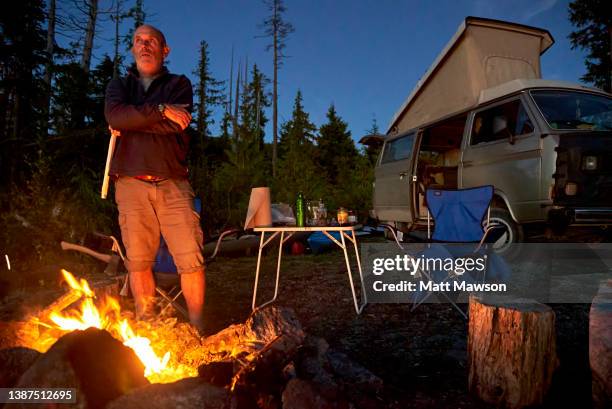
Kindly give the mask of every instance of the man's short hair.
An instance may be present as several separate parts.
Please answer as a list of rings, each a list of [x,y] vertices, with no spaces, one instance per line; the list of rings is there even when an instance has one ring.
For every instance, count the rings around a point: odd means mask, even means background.
[[[149,24],[142,24],[135,29],[134,34],[132,40],[132,44],[134,41],[134,36],[135,36],[138,29],[142,27],[146,27],[153,31],[159,36],[162,48],[166,46],[167,44],[166,39],[162,31],[155,27]]]

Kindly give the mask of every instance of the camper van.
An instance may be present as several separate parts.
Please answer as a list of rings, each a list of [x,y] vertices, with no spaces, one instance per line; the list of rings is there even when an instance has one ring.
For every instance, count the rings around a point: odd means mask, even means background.
[[[541,79],[539,57],[554,41],[546,30],[500,21],[468,17],[393,118],[384,137],[365,137],[364,143],[383,143],[375,168],[373,215],[380,221],[393,225],[400,231],[408,232],[426,224],[427,218],[425,191],[429,188],[459,189],[487,185],[495,186],[490,222],[504,227],[504,234],[497,244],[499,248],[522,241],[525,227],[550,225],[558,231],[575,225],[612,226],[612,96],[601,91],[575,84]]]

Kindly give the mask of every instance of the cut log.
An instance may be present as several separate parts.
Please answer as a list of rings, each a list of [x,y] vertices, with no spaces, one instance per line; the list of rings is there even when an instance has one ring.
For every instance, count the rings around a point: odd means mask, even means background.
[[[235,324],[221,331],[202,340],[202,349],[208,356],[201,363],[223,360],[227,358],[247,355],[256,353],[266,345],[274,341],[273,349],[282,351],[286,356],[290,356],[302,343],[305,336],[300,323],[292,309],[272,306],[254,312],[244,324]]]
[[[551,384],[553,373],[558,365],[558,361],[556,353],[555,316],[551,308],[532,300],[493,296],[484,297],[470,296],[469,308],[468,358],[469,372],[469,390],[484,401],[497,407],[518,408],[541,404]]]
[[[592,376],[592,395],[594,408],[608,408],[612,406],[612,280],[609,280],[600,286],[598,293],[592,302],[589,317],[589,357]]]

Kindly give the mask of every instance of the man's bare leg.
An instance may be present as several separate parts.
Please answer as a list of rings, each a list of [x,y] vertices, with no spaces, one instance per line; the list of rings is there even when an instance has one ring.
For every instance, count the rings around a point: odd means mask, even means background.
[[[205,294],[205,275],[203,269],[196,272],[183,274],[180,275],[181,279],[181,287],[187,305],[190,323],[201,331],[204,324],[203,313]]]
[[[131,290],[135,300],[136,312],[137,319],[145,318],[153,312],[155,289],[155,284],[151,268],[147,270],[129,273]]]

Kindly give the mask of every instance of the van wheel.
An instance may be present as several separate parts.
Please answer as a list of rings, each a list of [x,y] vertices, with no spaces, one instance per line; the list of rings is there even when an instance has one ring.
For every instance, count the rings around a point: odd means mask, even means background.
[[[522,242],[524,238],[522,227],[513,220],[508,210],[500,208],[491,208],[490,223],[495,226],[498,226],[504,230],[503,234],[492,244],[493,250],[505,257],[511,258],[521,252],[515,245]]]

